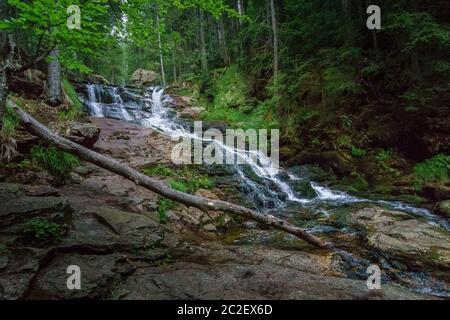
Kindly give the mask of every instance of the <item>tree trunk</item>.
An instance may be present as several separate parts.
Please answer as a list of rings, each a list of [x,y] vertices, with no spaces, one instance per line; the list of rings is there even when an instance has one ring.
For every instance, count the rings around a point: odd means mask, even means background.
[[[274,77],[275,79],[278,74],[279,68],[279,59],[278,38],[278,32],[276,9],[275,4],[275,0],[269,0],[270,2],[271,24],[272,28],[273,46],[273,68]]]
[[[189,206],[195,207],[204,211],[218,211],[238,215],[243,217],[277,229],[285,231],[298,237],[315,246],[323,248],[332,248],[332,244],[328,243],[289,223],[273,216],[257,212],[244,207],[220,200],[214,200],[183,193],[172,189],[163,183],[141,173],[125,164],[121,164],[116,160],[93,151],[55,134],[37,121],[12,102],[10,103],[14,110],[21,120],[23,126],[28,132],[57,147],[78,157],[83,160],[94,164],[132,181],[138,185],[167,198]]]
[[[204,29],[204,18],[203,11],[199,10],[199,15],[200,35],[201,55],[201,68],[203,73],[207,73],[208,71],[208,64],[206,46],[205,36]]]
[[[2,128],[3,122],[3,118],[6,108],[6,103],[9,92],[9,81],[11,70],[13,67],[13,62],[15,47],[15,43],[12,34],[8,32],[6,44],[7,48],[7,55],[0,66],[0,129]]]
[[[225,30],[224,26],[223,19],[224,18],[220,17],[218,23],[218,31],[219,41],[221,48],[223,58],[225,65],[230,65],[231,61],[226,41],[225,34]]]
[[[175,84],[177,81],[177,71],[176,54],[176,46],[174,46],[174,48],[172,50],[172,59],[173,75],[173,80]]]
[[[61,66],[58,58],[59,56],[59,52],[58,48],[54,48],[49,55],[51,59],[48,65],[47,85],[48,89],[47,96],[47,102],[49,105],[56,106],[62,104],[61,87]]]
[[[245,10],[243,0],[237,0],[238,13],[241,15],[244,15],[245,14]]]
[[[160,60],[161,74],[162,78],[162,82],[163,86],[166,86],[166,78],[165,74],[164,61],[162,45],[161,34],[160,25],[160,21],[159,14],[157,14],[157,20],[158,38],[158,43]]]

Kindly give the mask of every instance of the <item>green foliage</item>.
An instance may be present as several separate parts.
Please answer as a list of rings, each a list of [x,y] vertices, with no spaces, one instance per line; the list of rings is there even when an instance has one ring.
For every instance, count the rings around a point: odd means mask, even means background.
[[[165,177],[173,176],[174,174],[174,170],[169,167],[169,166],[161,164],[158,164],[158,165],[150,167],[145,168],[141,170],[144,174],[151,176],[156,176],[154,175],[161,176],[167,176]]]
[[[449,180],[450,160],[450,156],[448,155],[439,154],[430,159],[416,165],[413,170],[414,184],[416,189],[420,190],[425,183],[436,182],[445,182]]]
[[[276,123],[271,115],[271,111],[274,109],[275,101],[270,99],[259,102],[249,98],[249,88],[244,74],[241,68],[237,65],[232,65],[225,69],[221,75],[211,84],[212,88],[212,95],[214,99],[207,109],[202,115],[203,119],[209,121],[224,121],[232,127],[245,129],[252,128],[254,129],[275,127]]]
[[[13,137],[18,126],[20,122],[19,118],[11,108],[7,107],[4,114],[2,121],[2,126],[0,132],[0,136],[4,139],[8,139]]]
[[[61,184],[68,183],[71,177],[70,174],[73,168],[79,165],[79,160],[74,156],[68,153],[61,151],[56,148],[52,146],[48,147],[44,147],[39,145],[34,147],[31,152],[32,163],[46,170],[53,175],[57,183]]]
[[[179,180],[172,180],[169,184],[169,186],[173,189],[177,191],[186,193],[187,192],[189,188],[186,182]]]
[[[61,111],[59,114],[59,118],[64,121],[68,121],[73,120],[79,117],[84,114],[83,106],[74,88],[68,80],[64,79],[62,82],[63,89],[67,96],[69,105],[67,110]]]
[[[209,177],[205,176],[195,176],[187,182],[189,182],[189,190],[190,188],[191,192],[194,192],[199,189],[211,189],[214,187],[214,183]]]
[[[175,205],[175,204],[172,200],[164,198],[162,198],[158,201],[157,214],[158,212],[158,217],[161,223],[166,223],[168,219],[168,211],[172,209]]]
[[[205,176],[201,176],[193,175],[192,176],[186,179],[180,180],[181,179],[173,180],[169,183],[170,187],[175,190],[186,193],[186,192],[190,193],[194,193],[199,189],[211,189],[215,186],[214,185],[213,181],[209,178]]]
[[[387,150],[381,149],[375,156],[376,161],[379,167],[385,171],[390,172],[394,171],[392,170],[387,163],[391,157],[393,153],[393,151],[391,150]]]
[[[59,49],[59,61],[69,70],[74,70],[86,73],[90,70],[79,57],[84,54],[92,56],[100,55],[101,51],[92,49],[104,45],[110,31],[102,23],[108,15],[107,14],[108,8],[106,0],[93,1],[51,0],[36,0],[32,1],[12,0],[7,1],[11,7],[15,8],[16,14],[0,24],[0,29],[13,30],[20,29],[27,32],[27,35],[34,40],[28,45],[34,46],[33,52],[42,51],[57,45]],[[67,8],[72,5],[78,5],[80,9],[82,17],[81,29],[68,29],[67,24],[68,15]]]
[[[34,218],[24,223],[22,230],[25,235],[30,236],[35,240],[42,242],[42,241],[53,240],[59,240],[64,234],[65,229],[64,226],[55,223],[43,218]]]
[[[366,151],[362,149],[358,148],[354,146],[352,146],[351,149],[351,153],[353,157],[362,157],[366,155]]]

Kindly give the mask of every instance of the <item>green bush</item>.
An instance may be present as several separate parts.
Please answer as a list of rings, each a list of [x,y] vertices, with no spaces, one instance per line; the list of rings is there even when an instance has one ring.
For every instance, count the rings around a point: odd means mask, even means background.
[[[450,160],[450,156],[448,155],[439,154],[430,159],[416,165],[413,170],[414,184],[416,189],[420,190],[425,183],[434,182],[445,182],[449,180]]]
[[[58,150],[58,149],[52,146],[48,147],[43,147],[39,145],[35,147],[31,150],[31,157],[33,164],[34,164],[46,170],[53,175],[57,183],[63,184],[69,182],[71,177],[70,176],[71,170],[80,164],[78,158],[66,152]]]
[[[34,239],[38,241],[55,240],[60,240],[64,233],[64,226],[55,223],[43,218],[33,218],[25,223],[22,229],[25,235],[29,235]]]

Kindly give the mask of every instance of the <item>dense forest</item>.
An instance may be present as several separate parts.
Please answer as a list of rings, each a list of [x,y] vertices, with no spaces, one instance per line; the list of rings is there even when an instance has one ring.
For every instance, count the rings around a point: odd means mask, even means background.
[[[372,260],[391,262],[385,279],[404,279],[395,272],[421,271],[443,282],[449,265],[448,220],[450,213],[450,2],[446,0],[343,0],[339,1],[307,0],[0,0],[0,192],[7,199],[13,183],[21,185],[52,185],[60,196],[73,197],[74,203],[97,197],[95,208],[125,202],[99,192],[96,182],[107,181],[99,190],[121,184],[104,174],[93,184],[97,189],[92,196],[79,197],[71,188],[90,179],[90,169],[79,169],[83,161],[96,164],[162,196],[151,200],[151,205],[140,199],[137,207],[125,207],[132,213],[155,212],[161,225],[169,222],[172,211],[182,215],[194,207],[204,211],[213,210],[239,216],[229,220],[221,215],[215,218],[207,236],[247,243],[264,238],[260,234],[248,236],[243,220],[251,220],[292,234],[317,247],[328,248],[335,245],[345,249],[369,245],[370,249],[357,249],[364,267]],[[280,165],[292,171],[266,180],[249,169],[238,170],[240,177],[249,181],[246,187],[232,181],[225,169],[197,168],[178,168],[169,163],[148,164],[165,155],[122,153],[110,140],[119,140],[131,151],[141,142],[140,129],[131,129],[122,124],[92,118],[109,118],[104,112],[96,113],[91,109],[102,103],[121,108],[138,95],[141,100],[132,102],[140,106],[149,98],[143,86],[135,82],[141,72],[151,76],[145,87],[152,86],[154,109],[156,87],[160,86],[173,98],[174,112],[190,114],[185,121],[201,120],[210,128],[280,129]],[[400,225],[401,217],[393,222],[406,242],[411,229],[427,238],[417,237],[418,245],[409,251],[398,245],[374,246],[369,233],[364,241],[344,229],[367,219],[373,221],[364,231],[376,229],[386,213],[373,208],[344,219],[342,211],[355,211],[363,200],[416,214],[415,205],[429,213],[419,219],[429,219],[446,230],[442,236],[427,230],[429,225]],[[0,225],[0,236],[18,233],[11,225],[23,222],[25,235],[33,234],[40,246],[59,241],[77,228],[75,221],[61,228],[57,218],[51,216],[24,221],[15,218]],[[31,288],[6,294],[6,298],[61,296]],[[116,228],[108,213],[97,213],[95,218],[121,235],[123,226]],[[299,207],[300,199],[325,199],[315,207]],[[145,142],[160,151],[171,146],[159,136],[155,142]],[[346,265],[346,277],[362,280],[361,271]],[[432,284],[435,296],[450,296],[444,285]],[[342,231],[325,232],[315,224],[324,222]],[[327,201],[346,198],[340,211]],[[431,261],[412,262],[422,250]],[[87,297],[105,297],[105,292],[92,290]],[[138,224],[134,218],[127,216],[119,223]],[[268,243],[279,245],[278,236],[270,234]],[[0,244],[0,256],[14,246]],[[268,200],[264,193],[278,188],[277,194]],[[60,136],[51,133],[27,114],[33,116]],[[124,159],[133,169],[106,157]],[[202,227],[211,225],[197,217],[195,225]],[[315,183],[319,183],[343,193],[332,193]],[[121,117],[130,122],[132,117],[122,109]],[[85,147],[61,140],[61,135]],[[386,298],[397,297],[400,293],[391,291]],[[168,256],[159,257],[158,263],[165,264]],[[77,205],[71,204],[76,222]],[[410,288],[412,281],[397,282]],[[110,285],[106,293],[111,296],[115,289]],[[316,217],[329,209],[332,215]],[[425,292],[426,288],[414,288],[415,292]],[[301,178],[293,178],[292,172],[300,173]],[[260,194],[245,198],[252,191]],[[14,212],[5,211],[5,216],[13,216]],[[48,172],[52,178],[39,176]],[[397,254],[385,253],[406,250]],[[287,298],[281,294],[272,297]]]

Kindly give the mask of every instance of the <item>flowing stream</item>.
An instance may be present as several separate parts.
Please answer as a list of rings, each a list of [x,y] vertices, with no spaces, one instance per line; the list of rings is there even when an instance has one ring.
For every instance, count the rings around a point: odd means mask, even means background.
[[[238,165],[230,165],[232,171],[239,181],[240,190],[251,204],[258,210],[280,215],[287,218],[294,217],[304,221],[300,214],[311,217],[301,226],[313,233],[324,234],[334,234],[338,232],[349,234],[356,232],[348,226],[326,223],[331,215],[339,216],[341,212],[360,204],[375,203],[380,206],[409,213],[430,223],[450,230],[450,224],[444,219],[437,217],[426,209],[402,202],[378,200],[376,201],[353,196],[341,191],[333,190],[310,179],[308,175],[301,171],[277,168],[272,165],[262,166],[247,152],[236,148],[232,148],[217,140],[205,139],[192,131],[192,123],[179,117],[169,106],[171,99],[160,87],[149,88],[143,92],[131,88],[88,84],[80,95],[92,116],[99,117],[107,117],[137,123],[143,126],[151,128],[171,137],[178,138],[187,138],[198,141],[204,145],[215,143],[226,154],[232,155],[235,159],[240,158],[246,164]],[[406,277],[417,283],[423,283],[414,290],[440,295],[449,296],[449,291],[441,289],[447,284],[436,284],[435,279],[430,280],[427,276],[420,273],[408,273]],[[236,243],[273,241],[271,232],[259,232],[255,231],[235,241]],[[342,254],[350,265],[356,261],[362,267],[370,263],[363,258],[357,257],[343,250]],[[294,241],[288,235],[283,241]],[[265,158],[264,154],[257,154],[261,158]]]

